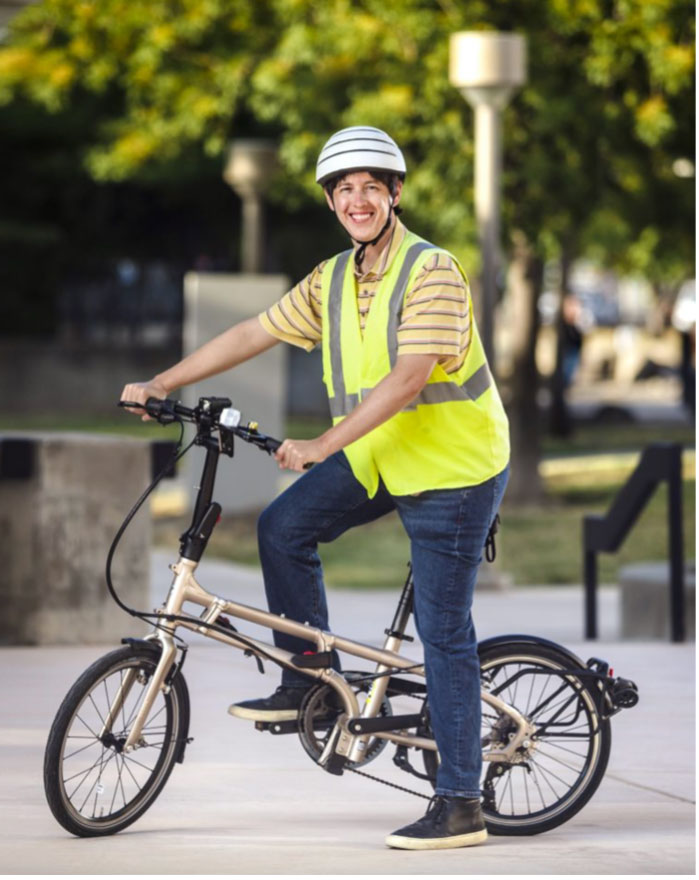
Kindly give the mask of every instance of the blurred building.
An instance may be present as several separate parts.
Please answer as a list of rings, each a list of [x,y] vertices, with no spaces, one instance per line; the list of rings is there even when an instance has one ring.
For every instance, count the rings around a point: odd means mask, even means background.
[[[25,6],[34,0],[0,0],[0,41],[3,40],[7,31],[7,26],[12,17]]]

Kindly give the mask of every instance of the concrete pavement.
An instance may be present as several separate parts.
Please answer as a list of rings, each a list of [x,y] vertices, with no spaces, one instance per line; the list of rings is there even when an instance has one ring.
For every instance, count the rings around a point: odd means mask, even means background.
[[[594,655],[610,660],[617,673],[638,681],[640,705],[613,718],[612,752],[607,775],[591,802],[565,826],[535,837],[491,837],[487,845],[471,849],[414,853],[386,849],[383,835],[422,814],[425,801],[350,774],[335,778],[314,767],[294,736],[274,738],[225,713],[230,701],[272,692],[278,679],[273,667],[261,678],[252,660],[194,635],[185,671],[192,698],[191,746],[154,806],[130,828],[115,837],[83,840],[72,838],[53,819],[44,800],[42,781],[43,748],[53,716],[67,689],[83,669],[110,646],[0,649],[4,693],[0,708],[0,862],[4,873],[25,874],[457,874],[478,875],[607,874],[693,874],[695,870],[694,684],[695,644],[619,641],[617,590],[606,588],[601,595],[601,641],[582,641],[582,589],[533,587],[480,593],[476,600],[475,615],[480,638],[507,632],[529,632],[561,642],[585,659]],[[361,641],[377,643],[391,618],[398,592],[334,590],[330,593],[331,626]],[[211,561],[201,566],[199,579],[210,591],[251,604],[264,603],[259,573]],[[426,785],[392,767],[390,747],[367,771],[429,794]],[[155,592],[159,601],[169,580],[166,555],[153,554]],[[133,621],[124,616],[124,634],[134,634]],[[412,644],[404,653],[419,658],[421,652]]]

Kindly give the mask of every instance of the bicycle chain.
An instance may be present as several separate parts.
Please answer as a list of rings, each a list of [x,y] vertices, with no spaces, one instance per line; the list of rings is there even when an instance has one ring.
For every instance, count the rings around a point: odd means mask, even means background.
[[[346,766],[347,770],[368,779],[398,790],[403,792],[408,793],[423,799],[431,800],[431,797],[397,784],[393,783],[352,767]],[[425,700],[423,697],[413,694],[406,694],[405,696],[415,699]],[[373,676],[373,678],[377,678],[381,676]]]
[[[431,797],[425,795],[415,791],[380,778],[366,772],[350,767],[346,767],[347,770],[371,780],[410,794],[411,794],[423,799],[431,800]]]
[[[345,769],[358,775],[373,781],[426,800],[431,800],[431,797],[403,786],[388,781],[368,773],[345,765]],[[365,683],[369,681],[373,681],[379,678],[389,676],[398,671],[406,672],[406,669],[401,670],[395,669],[383,673],[371,674],[352,680],[351,684]],[[424,697],[411,693],[403,695],[407,697],[424,701]],[[407,671],[411,671],[412,667],[409,667]]]

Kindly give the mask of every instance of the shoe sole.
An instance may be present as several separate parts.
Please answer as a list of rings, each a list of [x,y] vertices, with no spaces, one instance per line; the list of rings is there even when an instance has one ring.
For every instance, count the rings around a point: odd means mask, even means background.
[[[228,709],[228,713],[232,716],[247,720],[270,722],[279,721],[296,720],[298,717],[298,710],[273,710],[267,711],[251,709],[235,705],[231,705]]]
[[[487,828],[483,830],[466,834],[440,838],[425,838],[427,839],[405,837],[398,835],[390,835],[385,839],[386,845],[392,848],[415,850],[430,850],[474,846],[485,842],[488,837]]]

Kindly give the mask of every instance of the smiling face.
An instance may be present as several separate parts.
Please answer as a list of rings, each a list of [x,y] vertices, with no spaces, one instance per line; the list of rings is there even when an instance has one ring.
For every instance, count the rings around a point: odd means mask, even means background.
[[[368,171],[347,173],[336,185],[330,197],[326,191],[326,197],[329,206],[337,215],[340,222],[354,241],[370,241],[378,235],[385,224],[392,204],[397,205],[401,197],[402,182],[397,182],[395,193],[393,198],[387,185],[373,177]]]

